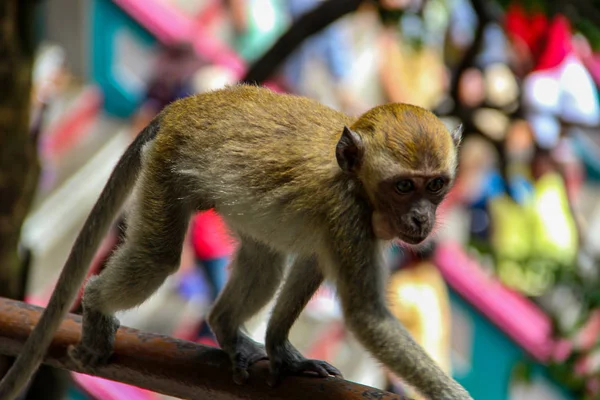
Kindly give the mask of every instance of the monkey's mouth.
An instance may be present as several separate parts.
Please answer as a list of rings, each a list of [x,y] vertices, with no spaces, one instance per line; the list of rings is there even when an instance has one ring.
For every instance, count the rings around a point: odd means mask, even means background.
[[[398,236],[403,241],[409,244],[410,244],[414,245],[422,243],[428,236],[427,234],[413,234],[405,232],[400,232]]]

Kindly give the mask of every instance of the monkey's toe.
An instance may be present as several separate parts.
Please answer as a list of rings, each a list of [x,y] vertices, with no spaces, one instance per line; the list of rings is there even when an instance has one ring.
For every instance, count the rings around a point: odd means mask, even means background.
[[[323,378],[331,376],[343,378],[342,373],[337,368],[326,362],[321,360],[303,359],[298,360],[288,360],[271,363],[271,374],[267,384],[274,387],[280,384],[285,377],[291,375],[296,375],[317,376]]]
[[[233,367],[233,379],[236,384],[244,384],[249,378],[248,368],[258,361],[268,359],[267,354],[263,346],[249,339],[242,341],[237,345],[235,350],[231,356]]]
[[[233,375],[234,382],[238,384],[242,384],[246,382],[249,377],[248,368],[255,363],[261,360],[269,359],[265,352],[250,355],[244,354],[236,354],[236,361],[234,362]]]
[[[112,353],[100,351],[81,345],[75,346],[69,346],[68,350],[68,354],[70,358],[79,368],[84,369],[93,369],[107,364],[110,357]]]

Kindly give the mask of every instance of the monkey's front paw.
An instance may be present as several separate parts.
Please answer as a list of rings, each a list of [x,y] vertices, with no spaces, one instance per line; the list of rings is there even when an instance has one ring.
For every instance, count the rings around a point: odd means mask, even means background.
[[[447,390],[442,390],[438,393],[434,393],[429,396],[432,400],[474,400],[466,390],[462,386],[458,385],[455,381],[452,386],[448,387]]]
[[[79,368],[84,369],[92,370],[96,368],[107,364],[112,352],[100,351],[79,344],[76,346],[69,346],[68,350],[68,354],[70,358]]]
[[[233,378],[235,383],[242,384],[246,382],[249,377],[248,368],[255,363],[261,360],[268,359],[267,354],[263,346],[244,336],[237,342],[234,349],[230,352],[230,356],[233,366]]]
[[[325,361],[308,359],[304,358],[291,344],[288,343],[270,352],[270,376],[268,383],[272,387],[279,385],[284,378],[290,375],[316,375],[323,378],[333,376],[343,378],[341,372],[336,368]]]

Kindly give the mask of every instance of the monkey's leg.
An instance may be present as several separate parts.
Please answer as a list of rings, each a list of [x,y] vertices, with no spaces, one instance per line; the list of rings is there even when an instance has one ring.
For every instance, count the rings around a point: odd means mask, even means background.
[[[181,250],[189,217],[186,207],[175,199],[173,193],[165,184],[145,176],[140,192],[128,218],[126,238],[123,244],[113,255],[100,275],[90,279],[85,288],[83,298],[83,326],[82,339],[76,347],[69,349],[70,356],[76,363],[88,367],[94,367],[106,363],[112,352],[115,334],[120,322],[113,315],[118,311],[129,309],[140,305],[158,289],[169,275],[176,271],[180,263]]]
[[[285,257],[262,244],[248,238],[242,238],[240,247],[232,263],[232,273],[208,318],[209,324],[216,336],[221,348],[229,354],[233,367],[234,381],[239,384],[245,382],[249,375],[246,369],[254,363],[267,357],[264,347],[253,340],[242,332],[242,326],[247,320],[264,307],[274,294],[282,278]]]
[[[294,374],[315,373],[319,376],[324,377],[331,375],[343,377],[339,370],[324,361],[307,359],[288,341],[288,334],[293,324],[325,278],[319,268],[316,257],[303,257],[296,259],[281,291],[267,328],[266,346],[270,361],[271,376],[268,383],[273,386],[277,386],[286,375]]]

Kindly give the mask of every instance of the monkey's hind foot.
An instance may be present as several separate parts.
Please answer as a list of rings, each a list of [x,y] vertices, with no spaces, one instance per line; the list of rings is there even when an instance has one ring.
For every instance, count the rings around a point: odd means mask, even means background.
[[[107,364],[108,360],[112,353],[116,332],[120,325],[119,321],[113,316],[107,316],[97,311],[84,308],[83,319],[83,329],[81,342],[75,346],[69,346],[68,354],[71,359],[79,368],[88,369],[92,369]]]
[[[270,352],[270,377],[267,383],[273,387],[278,386],[286,376],[293,375],[310,375],[325,378],[331,376],[343,378],[341,372],[335,367],[324,361],[320,360],[307,359],[301,355],[299,351],[288,342],[286,344],[277,348]]]
[[[108,358],[112,355],[112,351],[108,352],[100,351],[80,344],[76,346],[71,345],[68,349],[68,354],[71,360],[78,368],[86,370],[93,370],[108,363]]]
[[[258,361],[268,359],[264,346],[256,342],[244,335],[240,335],[238,340],[231,350],[224,348],[224,350],[228,352],[233,366],[233,379],[236,384],[244,384],[249,378],[248,368]]]

